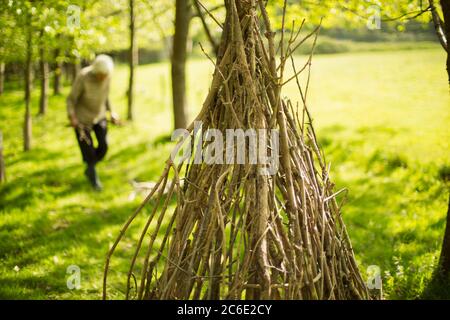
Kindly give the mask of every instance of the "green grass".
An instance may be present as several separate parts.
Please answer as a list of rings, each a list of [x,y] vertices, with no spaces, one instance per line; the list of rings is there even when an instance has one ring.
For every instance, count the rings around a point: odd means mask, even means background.
[[[446,81],[443,49],[418,50],[322,55],[314,58],[309,96],[309,106],[337,188],[346,187],[349,191],[343,213],[363,275],[368,265],[378,265],[382,271],[385,298],[410,299],[428,297],[450,297],[448,290],[431,288],[429,284],[441,244],[448,192],[438,173],[448,170],[450,103]],[[171,143],[161,143],[161,138],[171,132],[169,64],[161,63],[138,67],[136,119],[133,124],[110,128],[110,148],[105,161],[98,166],[105,189],[102,193],[93,193],[83,177],[83,167],[73,131],[66,124],[64,96],[69,92],[66,87],[63,96],[51,97],[48,114],[44,117],[33,116],[33,149],[27,153],[22,153],[23,94],[19,91],[9,91],[0,97],[0,129],[4,133],[7,182],[0,188],[0,298],[25,299],[97,299],[101,297],[102,277],[105,255],[123,223],[143,198],[129,200],[130,180],[156,180],[171,149]],[[189,64],[188,98],[191,118],[194,116],[207,92],[212,69],[211,63],[196,59]],[[138,228],[145,219],[145,212],[133,229],[121,252],[113,261],[110,283],[117,298],[123,288],[123,281]],[[113,83],[112,100],[116,110],[125,115],[125,97],[127,70],[124,66],[118,66]],[[78,265],[81,269],[81,290],[69,290],[66,285],[68,265]],[[290,83],[283,94],[298,100],[295,84]],[[37,112],[38,90],[34,91],[33,112]],[[297,57],[299,65],[305,61],[305,57]]]
[[[439,48],[439,44],[434,41],[399,41],[395,40],[389,41],[358,41],[347,39],[339,39],[324,35],[321,35],[317,40],[317,45],[315,49],[316,54],[344,53],[347,52],[369,52],[409,50],[426,49],[430,49]],[[304,46],[298,49],[304,54],[308,54],[310,49],[308,46]],[[306,42],[311,45],[312,39]]]

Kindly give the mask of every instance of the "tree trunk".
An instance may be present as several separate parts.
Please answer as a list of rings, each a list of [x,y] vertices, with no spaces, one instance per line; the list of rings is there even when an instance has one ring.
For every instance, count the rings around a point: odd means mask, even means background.
[[[449,199],[447,214],[446,225],[440,258],[440,264],[441,272],[444,277],[448,277],[450,274],[450,194]],[[443,27],[447,45],[447,59],[446,63],[447,71],[449,79],[449,87],[450,85],[450,50],[449,46],[450,34],[450,0],[441,0],[440,2],[443,14],[444,21],[443,22]]]
[[[0,183],[5,182],[6,180],[5,166],[4,162],[3,153],[3,136],[1,130],[0,133]]]
[[[447,57],[446,64],[447,72],[449,80],[449,87],[450,85],[450,55],[449,51],[450,51],[449,45],[450,35],[450,1],[448,0],[441,0],[440,2],[443,14],[444,21],[444,31],[445,37],[447,41]]]
[[[0,95],[2,95],[4,91],[4,87],[5,71],[5,64],[4,62],[0,62]]]
[[[24,131],[24,151],[28,151],[31,147],[32,129],[32,124],[30,108],[31,100],[32,71],[32,34],[31,17],[28,13],[28,22],[26,28],[27,33],[26,52],[25,78],[25,104]]]
[[[173,102],[174,124],[175,129],[180,128],[184,128],[187,126],[186,111],[186,76],[185,72],[187,51],[187,43],[189,31],[189,27],[191,12],[191,4],[189,0],[176,0],[175,31],[173,39],[172,56],[172,71],[172,92]]]
[[[135,66],[137,65],[138,61],[138,50],[136,42],[135,25],[135,0],[129,0],[130,18],[130,23],[129,28],[130,36],[129,59],[129,65],[130,73],[129,77],[128,100],[128,109],[127,120],[133,120],[134,91]]]
[[[441,273],[444,277],[448,277],[450,274],[450,196],[449,194],[448,208],[447,213],[446,226],[442,248],[440,258],[440,262],[439,264]]]
[[[72,64],[68,62],[64,62],[63,65],[63,67],[61,77],[64,77],[64,82],[66,83],[70,83],[72,79]]]
[[[54,95],[60,95],[61,93],[61,78],[63,66],[62,62],[59,59],[60,53],[60,49],[55,49],[55,61],[54,78],[53,87]]]
[[[48,102],[48,98],[49,76],[49,66],[47,60],[46,62],[45,53],[45,49],[41,47],[39,51],[40,55],[40,64],[41,86],[39,110],[39,115],[45,115],[47,110]]]

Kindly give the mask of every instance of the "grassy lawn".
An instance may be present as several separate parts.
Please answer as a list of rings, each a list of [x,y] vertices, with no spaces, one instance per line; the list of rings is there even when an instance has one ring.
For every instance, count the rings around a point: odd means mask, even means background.
[[[325,150],[337,188],[346,187],[349,191],[343,213],[363,275],[369,265],[381,267],[385,298],[397,299],[450,295],[442,290],[429,290],[428,284],[439,253],[444,227],[448,190],[440,176],[449,171],[450,109],[443,50],[437,47],[432,49],[321,55],[314,57],[309,100],[309,105],[321,143]],[[45,117],[33,117],[33,149],[27,153],[22,153],[23,93],[19,90],[10,90],[0,97],[0,128],[4,136],[7,183],[0,187],[0,298],[27,299],[97,299],[101,297],[102,279],[105,255],[123,223],[142,200],[142,196],[132,199],[131,180],[143,181],[156,180],[173,145],[160,138],[171,133],[172,122],[168,63],[162,63],[138,67],[136,118],[134,122],[121,127],[110,127],[110,148],[105,161],[98,166],[105,189],[101,194],[92,192],[83,175],[83,166],[73,130],[66,126],[65,99],[69,88],[65,88],[63,96],[51,97],[48,113]],[[188,100],[192,119],[206,95],[213,67],[209,61],[195,60],[189,63]],[[121,297],[133,240],[139,235],[132,229],[129,238],[113,261],[110,283],[113,297]],[[125,115],[125,94],[128,71],[125,66],[117,66],[112,91],[113,106],[120,114]],[[81,289],[68,290],[66,268],[76,264],[81,270]],[[291,82],[283,93],[293,100],[299,99],[295,84]],[[38,89],[34,91],[33,114],[37,113]],[[300,66],[306,57],[297,57]]]

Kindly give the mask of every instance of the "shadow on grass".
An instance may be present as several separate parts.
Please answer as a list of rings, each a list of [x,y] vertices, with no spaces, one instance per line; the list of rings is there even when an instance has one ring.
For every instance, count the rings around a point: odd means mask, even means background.
[[[164,144],[170,143],[172,142],[172,138],[170,134],[166,134],[168,135],[162,135],[155,138],[153,142],[153,145],[156,146]]]
[[[0,190],[0,210],[4,210],[9,207],[22,209],[32,204],[36,200],[42,200],[42,197],[60,198],[66,196],[74,191],[87,190],[88,186],[83,175],[83,171],[79,165],[73,165],[62,168],[52,168],[37,171],[31,174],[26,174],[6,183]],[[51,194],[43,195],[41,191],[44,186],[53,187]]]
[[[122,163],[129,160],[129,159],[133,159],[143,155],[144,153],[148,151],[149,147],[148,142],[144,141],[143,141],[121,149],[108,156],[108,161]]]
[[[9,167],[19,163],[20,162],[25,162],[29,161],[32,162],[39,163],[50,160],[56,159],[59,157],[61,157],[61,153],[56,152],[52,152],[47,149],[38,147],[34,147],[33,149],[27,152],[24,152],[20,154],[20,156],[12,160],[8,160],[7,165]]]
[[[65,280],[67,276],[64,268],[71,264],[78,265],[89,278],[101,279],[105,258],[110,245],[117,235],[115,228],[121,226],[139,205],[134,201],[114,205],[104,204],[102,208],[91,210],[91,205],[73,204],[63,206],[51,216],[44,208],[38,211],[34,220],[29,221],[28,226],[16,222],[12,223],[6,223],[0,235],[0,257],[3,269],[12,270],[16,264],[22,269],[15,277],[13,272],[1,275],[0,298],[6,299],[13,298],[46,298],[47,293],[56,296],[63,294],[71,294],[67,291]],[[118,247],[128,255],[132,252],[135,236],[139,234],[142,226],[140,219],[145,220],[155,203],[150,202],[143,210],[137,220],[132,226],[126,236],[125,246]],[[126,271],[129,261],[128,257],[120,255],[114,258],[117,269]],[[21,276],[22,270],[32,270],[45,267],[45,275],[37,276],[25,274]],[[53,265],[51,261],[54,256],[62,257],[65,261],[63,266],[59,265]],[[166,223],[163,223],[161,232],[165,232]],[[175,205],[175,199],[171,198],[170,204]]]
[[[7,300],[30,299],[47,299],[49,295],[62,294],[67,292],[68,290],[67,286],[64,286],[64,280],[67,275],[64,266],[58,266],[56,269],[49,273],[44,277],[37,275],[33,275],[18,277],[20,276],[1,277],[2,286],[0,286],[0,299]]]
[[[4,232],[0,233],[1,252],[0,256],[3,258],[9,256],[15,256],[15,263],[24,265],[36,262],[42,259],[50,257],[68,248],[72,248],[74,244],[78,245],[82,244],[97,243],[96,239],[99,231],[110,226],[121,225],[137,206],[132,202],[119,206],[96,210],[86,210],[86,208],[80,205],[65,205],[55,217],[50,217],[46,211],[38,213],[39,218],[35,219],[31,221],[27,230],[26,237],[21,237],[13,240],[8,232]],[[11,231],[25,226],[8,224],[4,227]],[[46,250],[35,250],[41,248]],[[105,246],[105,253],[108,247]],[[95,246],[91,249],[96,249]]]
[[[450,275],[444,276],[439,271],[435,271],[431,280],[426,287],[419,299],[428,300],[450,300]]]
[[[345,184],[350,190],[347,202],[344,205],[342,210],[344,222],[346,223],[355,252],[361,258],[364,265],[375,265],[384,266],[390,262],[393,252],[393,237],[388,227],[391,221],[390,214],[385,210],[388,206],[385,196],[386,189],[391,189],[398,188],[398,186],[388,185],[378,188],[371,188],[371,179],[368,177],[349,183],[341,180],[337,183],[341,185]],[[357,190],[356,185],[366,186],[365,188]]]

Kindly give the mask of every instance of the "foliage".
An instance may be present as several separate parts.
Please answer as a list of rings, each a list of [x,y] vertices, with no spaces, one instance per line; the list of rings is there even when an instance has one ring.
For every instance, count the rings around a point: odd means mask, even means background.
[[[109,0],[88,1],[84,0],[49,0],[43,1],[21,0],[1,1],[0,25],[2,32],[0,43],[0,60],[23,61],[24,53],[23,16],[29,10],[33,16],[33,27],[35,31],[35,38],[51,52],[55,48],[61,49],[61,60],[68,60],[81,57],[91,59],[94,53],[105,51],[109,52],[128,48],[128,0],[113,1]],[[421,10],[426,8],[426,1],[414,0],[389,1],[385,0],[364,1],[356,0],[334,1],[319,0],[313,1],[299,1],[287,0],[286,28],[291,28],[292,21],[296,20],[297,28],[304,17],[310,26],[318,24],[323,17],[323,28],[338,28],[355,29],[366,28],[367,21],[372,17],[374,5],[379,6],[382,20],[382,30],[405,30],[410,17],[427,27],[431,18],[428,12],[415,17]],[[168,49],[168,39],[173,35],[174,1],[157,0],[152,1],[136,0],[136,18],[138,47]],[[208,48],[208,42],[203,31],[203,27],[195,12],[192,21],[191,36],[195,44],[200,42]],[[283,0],[270,0],[268,9],[277,30],[281,27],[283,9]],[[201,3],[220,21],[224,21],[225,11],[221,0],[206,0]],[[222,30],[203,9],[201,10],[213,35],[218,39]],[[80,9],[80,26],[74,26],[67,23],[75,5]],[[40,29],[44,31],[44,37],[39,37]]]
[[[61,60],[70,60],[82,58],[92,59],[95,53],[127,48],[128,44],[127,40],[128,28],[128,0],[117,1],[103,0],[94,1],[76,0],[49,0],[43,1],[21,0],[9,0],[1,2],[0,26],[2,30],[2,36],[0,40],[0,59],[7,61],[22,61],[24,57],[24,40],[25,14],[29,12],[32,16],[32,27],[36,44],[45,46],[50,53],[54,49],[61,49]],[[138,25],[138,40],[142,43],[151,43],[170,36],[171,32],[172,5],[166,1],[160,1],[156,4],[148,1],[136,1]]]
[[[379,12],[382,20],[382,28],[394,27],[399,31],[405,30],[405,25],[411,18],[424,23],[431,21],[431,17],[429,13],[419,14],[421,11],[426,9],[428,5],[428,1],[418,0],[400,0],[396,1],[382,0],[343,0],[339,1],[319,0],[304,0],[300,1],[292,0],[287,0],[287,6],[286,22],[288,27],[291,25],[292,21],[305,18],[309,23],[318,24],[323,19],[322,24],[324,28],[330,28],[343,27],[349,29],[357,29],[362,27],[366,27],[367,23]],[[281,26],[282,11],[284,0],[269,1],[272,16],[276,18],[277,26]]]

